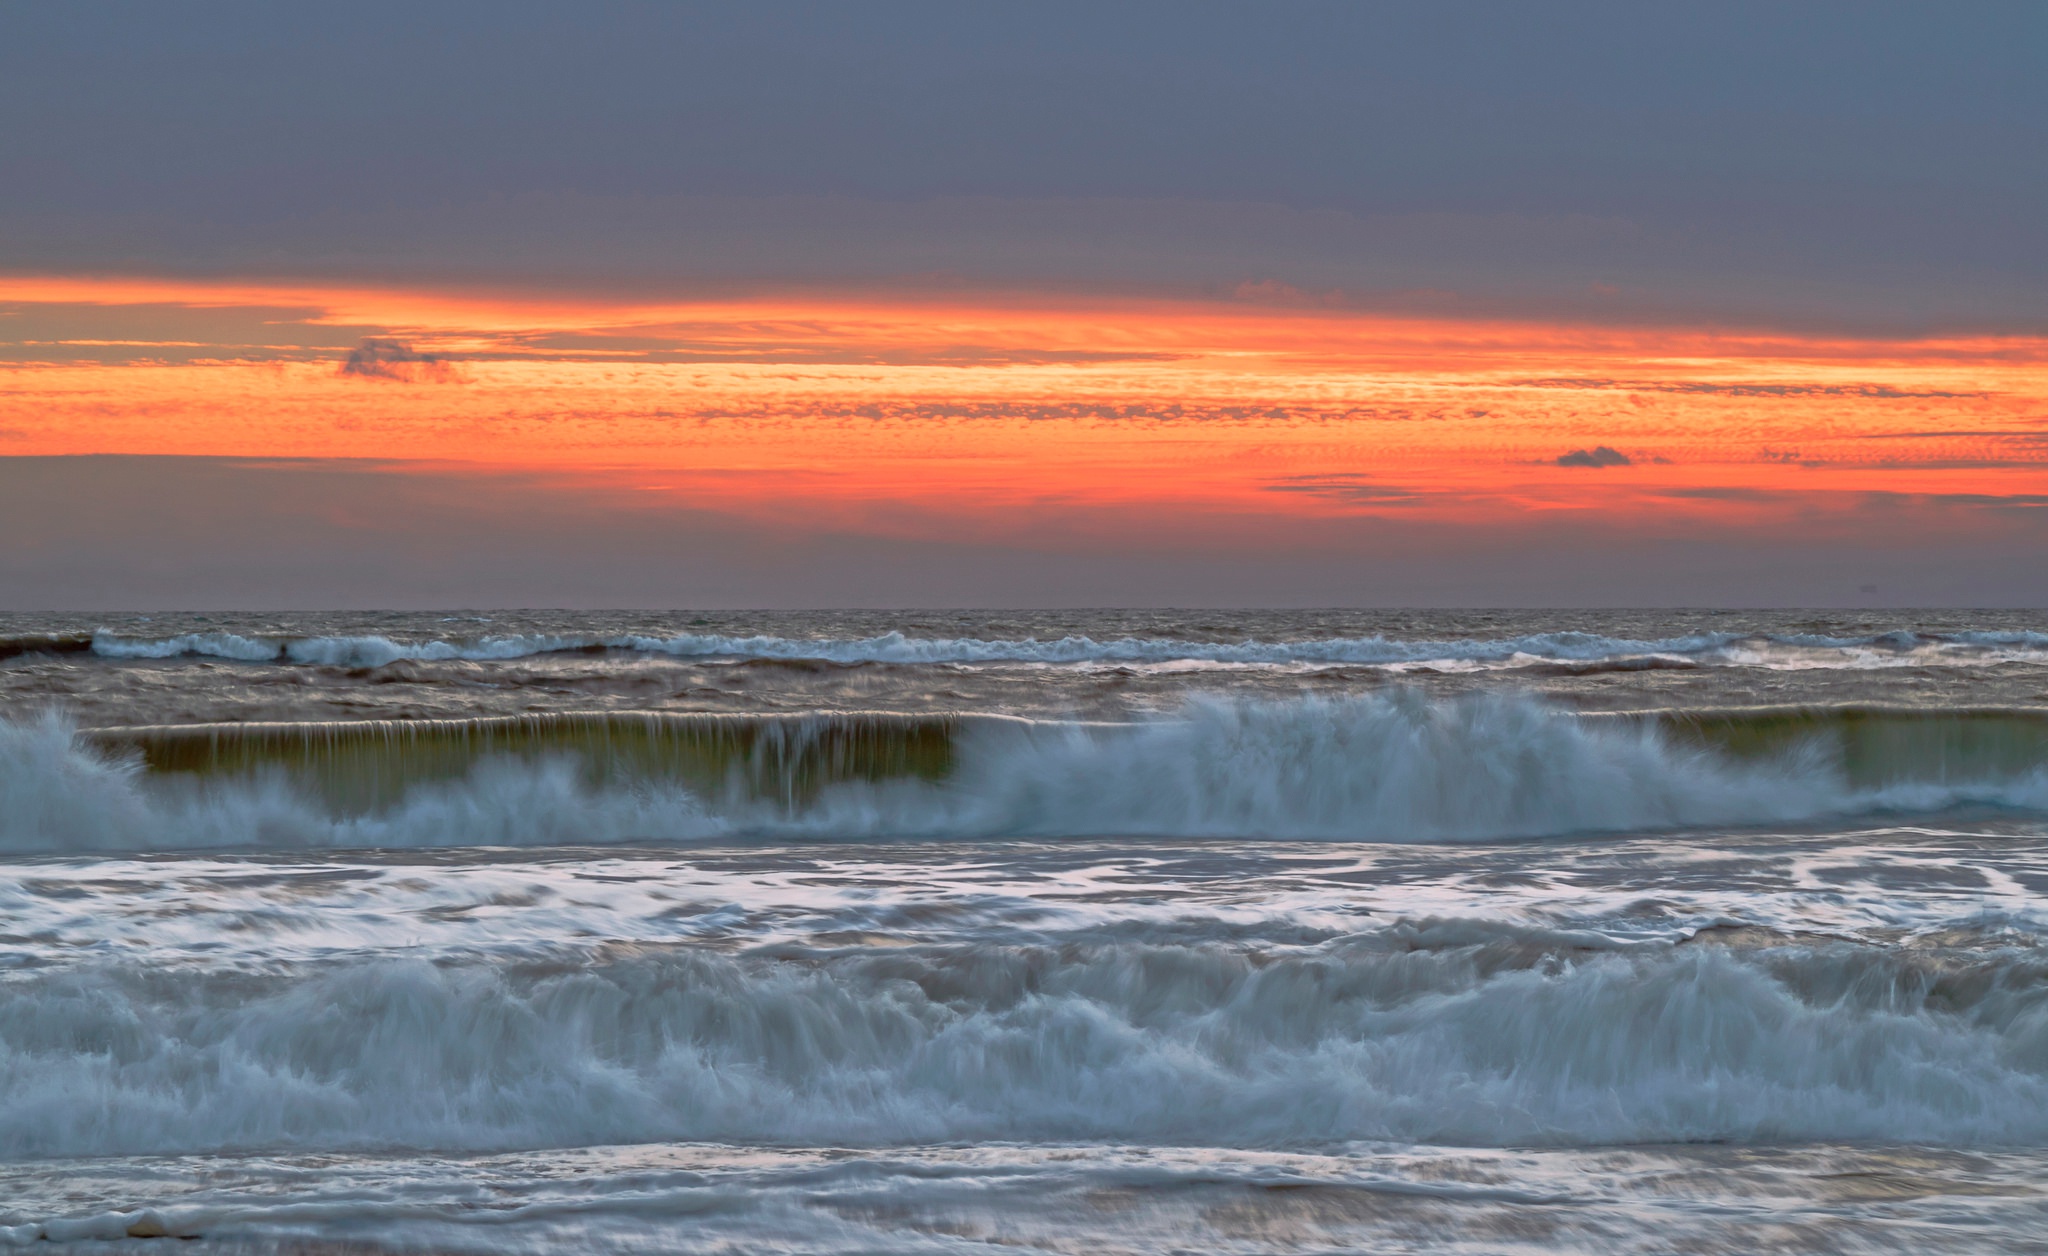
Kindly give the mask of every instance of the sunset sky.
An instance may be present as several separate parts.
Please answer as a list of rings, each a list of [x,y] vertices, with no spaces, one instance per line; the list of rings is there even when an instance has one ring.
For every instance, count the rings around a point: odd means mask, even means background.
[[[1400,6],[795,6],[443,6],[10,8],[1,45],[0,609],[468,605],[2043,605],[2048,589],[2048,12],[2037,5],[1443,4]]]

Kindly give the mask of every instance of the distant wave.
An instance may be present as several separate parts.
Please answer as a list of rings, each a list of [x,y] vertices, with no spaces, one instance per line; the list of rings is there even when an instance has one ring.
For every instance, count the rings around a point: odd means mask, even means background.
[[[116,733],[87,737],[55,721],[0,725],[0,850],[15,852],[241,847],[539,845],[805,836],[820,839],[1059,837],[1121,834],[1432,842],[1809,822],[1883,812],[1924,813],[1962,804],[2048,809],[2048,736],[2038,719],[2002,716],[1864,724],[1780,716],[1680,723],[1577,717],[1530,699],[1489,696],[1440,701],[1399,693],[1350,699],[1195,700],[1176,713],[1122,725],[896,717],[800,721],[693,720],[489,721],[415,729],[401,723],[367,729],[139,731],[128,743],[168,770],[149,774]]]
[[[1857,637],[1704,633],[1649,641],[1575,632],[1544,633],[1512,638],[1415,641],[1377,636],[1269,641],[1213,642],[1151,637],[1034,639],[919,638],[896,632],[856,639],[704,635],[511,635],[408,641],[375,635],[272,638],[213,631],[150,639],[100,632],[91,636],[90,651],[111,660],[191,657],[370,669],[402,660],[491,662],[558,653],[611,651],[696,659],[812,660],[845,664],[1156,664],[1427,666],[1576,665],[1635,660],[1643,666],[1706,664],[1867,667],[1909,662],[1978,662],[2020,655],[2048,661],[2048,632],[1889,633]]]

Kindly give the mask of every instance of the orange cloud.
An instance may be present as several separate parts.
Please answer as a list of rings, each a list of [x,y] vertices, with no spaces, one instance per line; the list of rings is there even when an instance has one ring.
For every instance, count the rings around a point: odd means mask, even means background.
[[[1587,512],[1633,527],[1754,526],[1863,508],[1875,494],[1973,509],[2026,501],[2048,490],[2048,342],[2023,336],[1864,340],[1762,330],[1626,327],[1401,317],[1274,299],[1203,301],[1029,293],[765,292],[664,301],[635,296],[55,276],[0,278],[0,424],[9,454],[131,453],[408,460],[547,470],[637,501],[658,499],[764,519],[807,518],[886,534],[999,533],[1064,517],[1075,527],[1260,537],[1348,514],[1509,522],[1532,513]],[[393,379],[445,385],[392,389]]]

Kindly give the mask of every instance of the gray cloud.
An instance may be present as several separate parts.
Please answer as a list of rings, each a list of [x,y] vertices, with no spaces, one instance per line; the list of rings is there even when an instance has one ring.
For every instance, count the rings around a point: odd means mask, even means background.
[[[340,373],[344,375],[409,382],[450,382],[455,378],[453,370],[444,358],[434,355],[419,353],[401,341],[379,338],[365,338],[358,347],[350,351],[340,368]]]
[[[1599,468],[1633,465],[1633,459],[1609,446],[1599,445],[1590,450],[1578,449],[1558,457],[1555,461],[1557,465],[1564,467],[1576,467]]]

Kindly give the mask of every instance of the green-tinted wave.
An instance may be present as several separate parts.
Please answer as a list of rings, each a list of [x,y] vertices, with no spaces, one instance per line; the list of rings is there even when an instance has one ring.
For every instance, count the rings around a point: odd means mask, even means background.
[[[329,805],[345,812],[367,810],[396,801],[417,783],[462,777],[484,757],[573,757],[595,784],[650,779],[679,782],[708,797],[736,792],[797,805],[832,783],[907,777],[936,779],[951,770],[962,717],[861,713],[776,717],[709,714],[611,713],[590,715],[561,714],[458,720],[402,720],[221,723],[89,730],[85,736],[115,753],[138,753],[149,772],[211,775],[283,772],[315,789]]]

